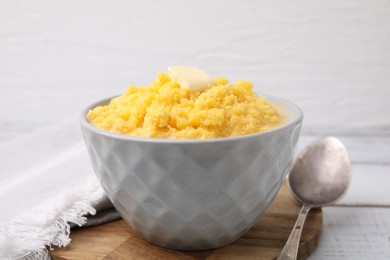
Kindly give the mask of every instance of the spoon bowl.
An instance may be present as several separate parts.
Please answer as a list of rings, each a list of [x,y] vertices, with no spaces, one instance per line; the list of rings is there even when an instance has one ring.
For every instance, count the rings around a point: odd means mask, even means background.
[[[298,200],[304,204],[309,204],[313,207],[319,207],[333,204],[342,198],[348,188],[351,177],[351,168],[347,152],[345,147],[340,140],[334,137],[324,137],[312,143],[299,154],[289,175],[288,180],[289,186],[293,194]]]
[[[289,186],[295,198],[303,204],[297,220],[289,237],[277,260],[292,259],[296,259],[298,250],[299,242],[304,222],[309,211],[314,207],[320,207],[332,204],[336,202],[342,198],[348,189],[351,178],[351,167],[347,151],[345,147],[340,140],[334,137],[324,137],[312,143],[299,154],[288,177]]]

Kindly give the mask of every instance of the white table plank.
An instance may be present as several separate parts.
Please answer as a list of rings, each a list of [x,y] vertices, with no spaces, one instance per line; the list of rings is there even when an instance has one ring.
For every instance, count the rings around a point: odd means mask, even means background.
[[[323,136],[333,135],[341,140],[347,148],[351,162],[353,163],[382,164],[390,164],[390,135],[388,136],[380,134],[354,135],[339,134],[330,132],[331,133],[325,134],[302,134],[299,141],[298,146],[298,152],[311,142]]]
[[[320,260],[325,259],[340,260],[351,259],[355,260],[366,259],[377,259],[379,260],[390,259],[390,208],[368,208],[334,207],[328,207],[323,209],[324,215],[323,231],[318,248],[313,253],[308,260]]]
[[[363,206],[368,205],[386,206],[390,207],[390,191],[389,187],[390,181],[390,166],[381,164],[352,164],[352,177],[351,184],[347,193],[338,204],[339,205]]]

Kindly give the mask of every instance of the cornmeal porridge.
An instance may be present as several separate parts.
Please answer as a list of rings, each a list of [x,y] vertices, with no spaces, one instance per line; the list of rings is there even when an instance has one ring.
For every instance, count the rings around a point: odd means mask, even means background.
[[[264,98],[257,96],[250,81],[241,80],[230,84],[227,79],[221,77],[213,79],[203,72],[192,67],[170,67],[167,73],[159,73],[157,79],[147,86],[137,87],[131,86],[120,96],[113,98],[108,105],[96,107],[88,112],[87,118],[95,127],[115,133],[127,135],[154,138],[187,139],[197,139],[220,138],[244,135],[267,131],[281,125],[283,117],[272,104]]]

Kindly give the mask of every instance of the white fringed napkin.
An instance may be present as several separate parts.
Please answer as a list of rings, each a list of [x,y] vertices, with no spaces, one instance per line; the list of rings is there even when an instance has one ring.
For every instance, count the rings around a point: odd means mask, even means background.
[[[49,259],[47,248],[53,246],[66,246],[69,242],[70,226],[75,225],[83,226],[87,223],[86,214],[95,215],[96,210],[106,209],[103,215],[91,218],[89,225],[100,224],[118,218],[118,216],[102,190],[95,176],[82,139],[78,122],[72,121],[12,140],[0,143],[0,259]]]

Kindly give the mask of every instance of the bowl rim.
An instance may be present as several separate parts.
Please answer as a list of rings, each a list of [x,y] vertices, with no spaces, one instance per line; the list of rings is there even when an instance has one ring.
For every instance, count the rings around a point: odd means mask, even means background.
[[[92,131],[104,136],[116,139],[127,141],[145,142],[150,143],[182,144],[215,143],[232,141],[236,141],[256,137],[267,135],[278,132],[293,125],[298,124],[303,121],[303,112],[301,108],[292,102],[280,97],[275,96],[262,93],[255,93],[260,97],[265,98],[270,101],[279,103],[284,104],[295,109],[297,113],[291,121],[286,122],[279,126],[267,131],[256,133],[238,136],[217,138],[199,139],[175,139],[153,138],[134,136],[121,134],[110,132],[106,130],[100,129],[92,125],[89,121],[86,116],[89,111],[97,106],[107,103],[113,98],[120,96],[121,94],[102,99],[91,104],[82,110],[80,117],[80,124],[84,127]]]

